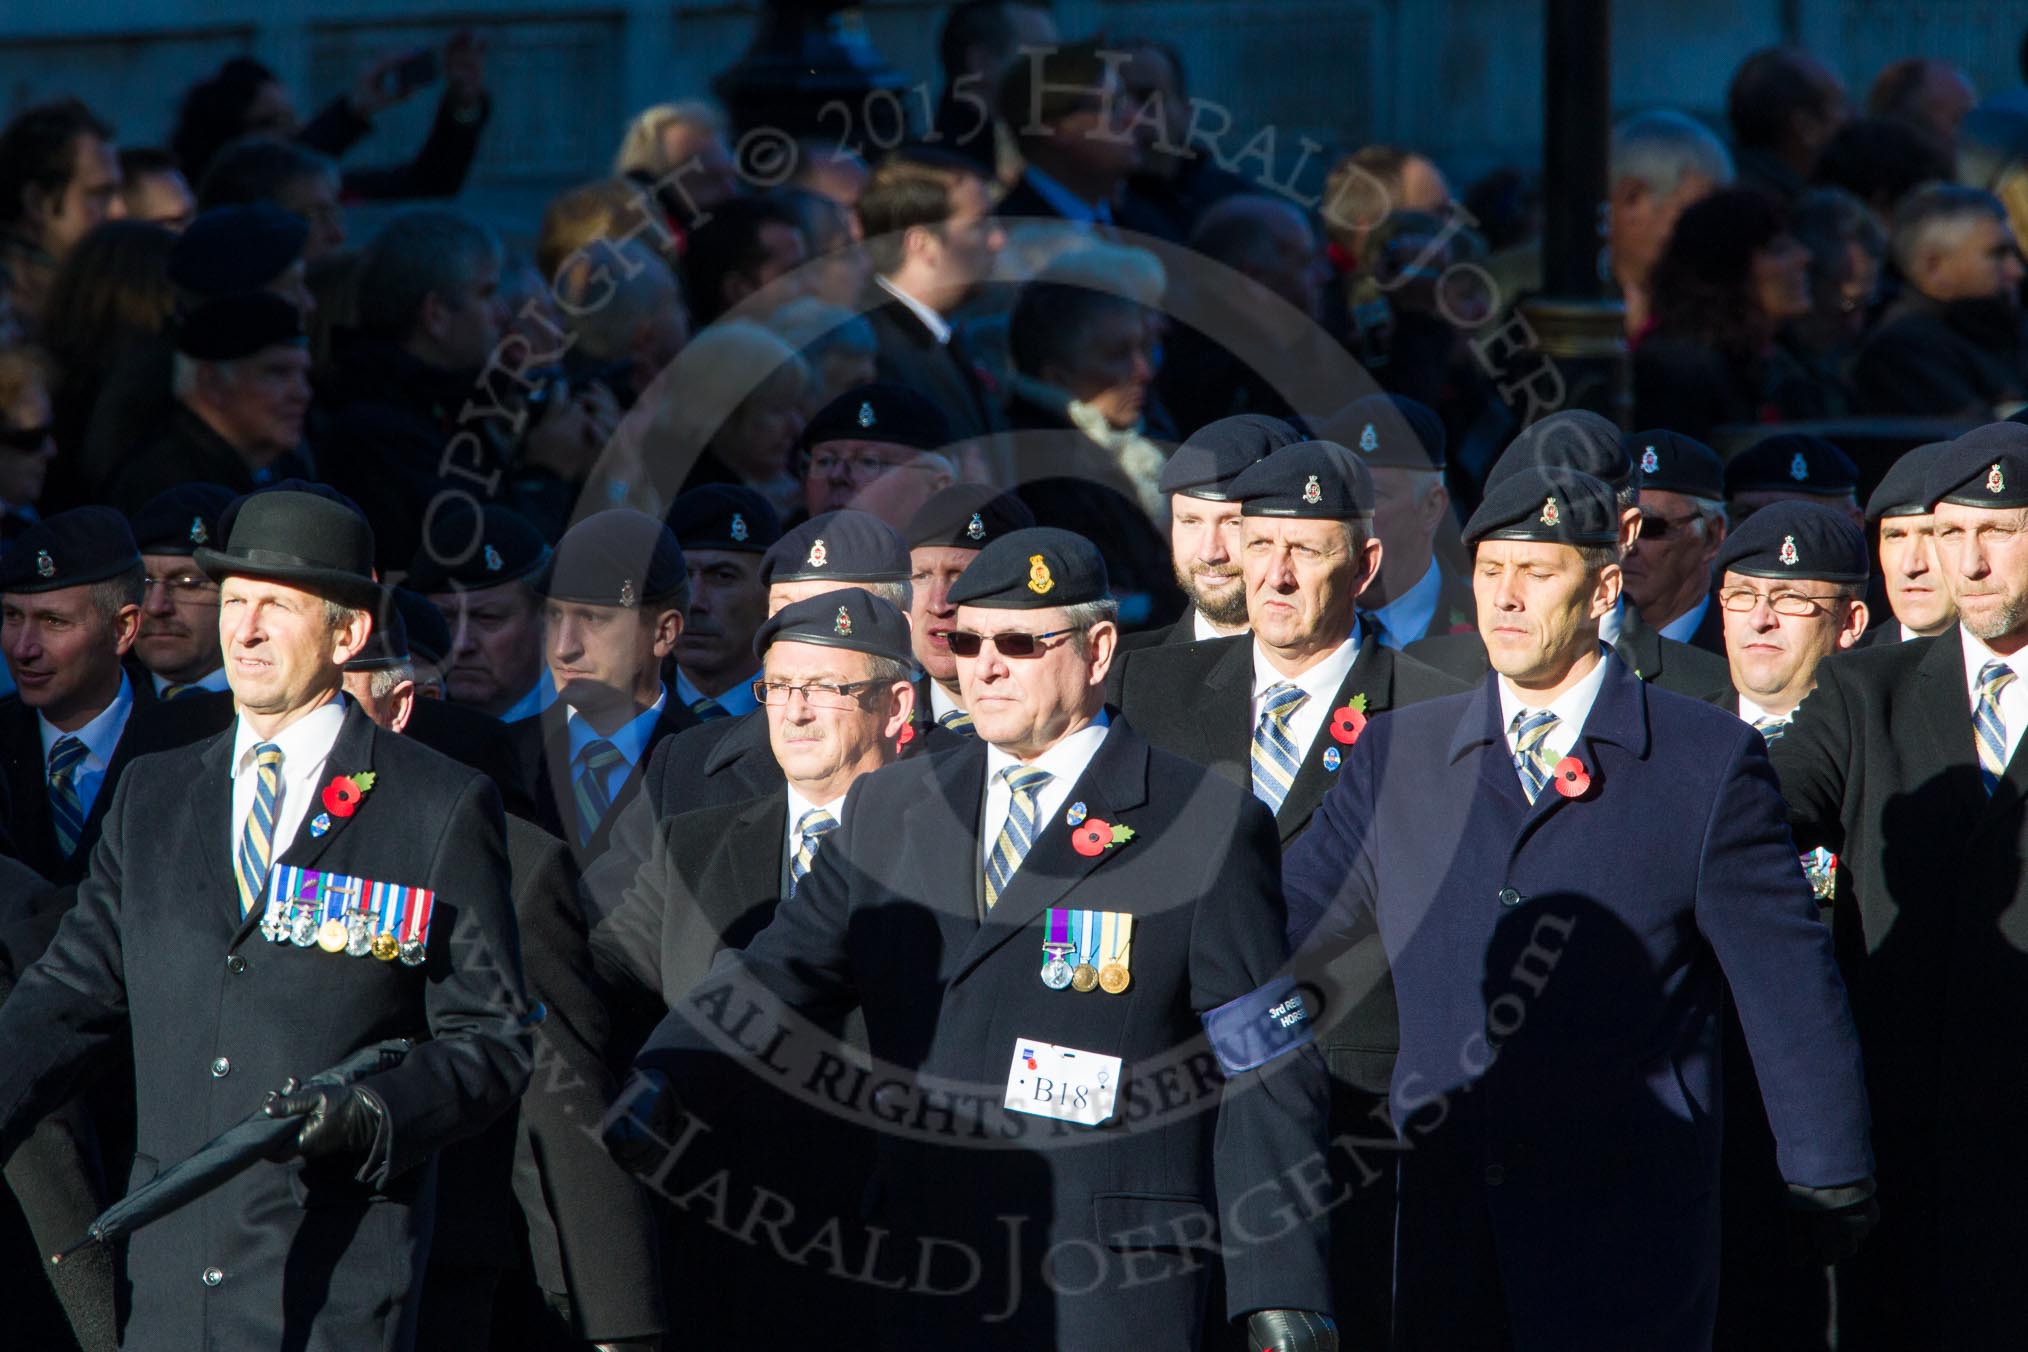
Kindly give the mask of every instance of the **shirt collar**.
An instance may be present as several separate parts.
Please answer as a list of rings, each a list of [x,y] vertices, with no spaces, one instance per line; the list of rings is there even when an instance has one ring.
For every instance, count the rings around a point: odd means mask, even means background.
[[[1109,205],[1103,202],[1092,204],[1078,197],[1052,176],[1031,164],[1024,167],[1023,176],[1029,186],[1066,220],[1078,223],[1112,225],[1112,219]]]
[[[71,733],[63,733],[39,713],[37,717],[41,738],[43,761],[47,767],[51,750],[58,740],[69,735],[84,743],[87,753],[85,766],[100,771],[110,763],[133,705],[133,691],[128,677],[123,670],[118,689],[112,701],[85,725]]]
[[[2016,673],[2017,678],[2028,678],[2028,649],[2006,657],[1999,655],[1960,623],[1959,630],[1961,636],[1967,693],[1975,706],[1977,701],[1980,669],[1989,661],[2002,661]]]
[[[1703,621],[1711,603],[1711,596],[1707,591],[1692,608],[1659,628],[1659,636],[1679,642],[1688,643]]]
[[[658,687],[658,698],[644,711],[639,713],[606,738],[631,766],[638,766],[646,754],[656,724],[668,700],[668,691],[665,685]],[[598,732],[572,707],[565,703],[569,756],[573,767],[583,747],[600,738]]]
[[[557,693],[551,673],[545,665],[533,686],[512,705],[501,714],[500,721],[504,723],[517,721],[543,713],[554,703]]]
[[[944,714],[952,712],[963,712],[945,687],[932,677],[928,682],[931,713],[934,719],[940,720]]]
[[[719,694],[709,697],[730,716],[739,716],[753,711],[759,707],[752,693],[752,681],[760,676],[760,671],[757,669]],[[687,708],[694,708],[698,701],[708,697],[678,668],[675,693],[677,700]]]
[[[187,688],[193,688],[215,692],[224,692],[230,688],[222,665],[196,680],[190,682],[174,683],[157,673],[150,673],[151,682],[158,698],[170,684],[181,684]]]
[[[1294,684],[1314,701],[1329,701],[1342,684],[1358,656],[1360,636],[1355,625],[1355,633],[1339,645],[1324,659],[1297,676],[1286,676],[1277,671],[1268,660],[1257,636],[1252,645],[1253,669],[1253,700],[1258,701],[1270,687],[1283,683]]]
[[[1090,724],[1066,736],[1033,761],[1024,763],[1027,767],[1048,771],[1056,781],[1068,786],[1080,776],[1105,739],[1109,723],[1107,714],[1102,708]],[[996,783],[1002,771],[1023,763],[997,746],[988,745],[987,780],[989,787]]]
[[[1547,710],[1556,714],[1561,723],[1575,730],[1581,731],[1603,684],[1610,656],[1609,651],[1602,649],[1600,659],[1584,678],[1546,706],[1525,700],[1504,675],[1496,678],[1501,704],[1502,732],[1511,729],[1515,715],[1525,709],[1536,711]]]
[[[943,316],[914,296],[897,286],[885,276],[875,276],[875,283],[907,308],[929,331],[934,340],[940,345],[947,345],[952,335],[952,326]]]
[[[264,739],[250,727],[243,715],[237,720],[231,765],[234,778],[251,768],[255,749],[265,741],[271,741],[282,749],[282,775],[284,779],[299,782],[312,776],[328,757],[345,719],[349,702],[341,692],[292,723],[272,738]]]
[[[1623,592],[1614,609],[1600,620],[1599,629],[1599,639],[1609,647],[1616,647],[1623,630],[1627,601]]]
[[[1426,565],[1425,571],[1415,584],[1387,603],[1365,612],[1377,625],[1384,640],[1397,649],[1420,638],[1428,631],[1438,605],[1442,589],[1442,576],[1433,555]]]
[[[798,826],[806,813],[820,808],[826,810],[841,827],[844,823],[845,810],[843,805],[847,794],[826,803],[816,803],[803,796],[792,783],[787,788],[787,827],[792,843],[798,835]]]
[[[1793,715],[1793,710],[1787,715],[1774,714],[1744,694],[1738,694],[1737,701],[1739,716],[1747,723],[1754,724],[1762,719],[1771,718],[1783,723],[1789,722]]]

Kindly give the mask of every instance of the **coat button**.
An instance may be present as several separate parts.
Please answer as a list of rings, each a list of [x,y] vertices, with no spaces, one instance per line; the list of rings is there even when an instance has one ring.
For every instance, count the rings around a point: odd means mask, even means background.
[[[211,1063],[211,1073],[214,1078],[222,1078],[228,1075],[231,1069],[231,1064],[228,1058],[220,1056]]]
[[[1503,1184],[1505,1177],[1505,1171],[1500,1164],[1495,1163],[1487,1166],[1484,1172],[1484,1181],[1488,1186],[1497,1187]]]
[[[247,968],[246,960],[238,954],[232,954],[226,958],[226,967],[229,973],[237,975],[244,973]]]
[[[201,1280],[206,1286],[215,1287],[219,1286],[222,1282],[224,1274],[217,1266],[205,1268],[201,1275]]]
[[[1498,894],[1498,899],[1501,905],[1511,907],[1519,905],[1522,900],[1521,894],[1510,886],[1501,888]]]

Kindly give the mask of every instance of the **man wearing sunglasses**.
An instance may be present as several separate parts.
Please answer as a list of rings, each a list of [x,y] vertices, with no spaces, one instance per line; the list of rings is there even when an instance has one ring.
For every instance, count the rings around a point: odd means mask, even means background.
[[[958,624],[948,639],[979,739],[860,778],[844,804],[844,818],[771,924],[741,951],[721,954],[710,978],[651,1037],[607,1137],[622,1162],[649,1175],[686,1166],[668,1157],[688,1100],[710,1117],[710,1087],[753,1066],[725,1065],[702,1010],[710,988],[756,984],[806,1019],[864,1008],[871,1052],[886,1077],[869,1110],[887,1123],[872,1184],[886,1245],[980,1258],[976,1279],[959,1294],[901,1290],[882,1302],[883,1346],[1091,1349],[1198,1346],[1209,1246],[1222,1243],[1228,1308],[1202,1317],[1246,1319],[1251,1346],[1310,1352],[1337,1347],[1325,1306],[1325,1217],[1291,1197],[1290,1177],[1318,1159],[1325,1140],[1324,1072],[1283,962],[1273,826],[1265,808],[1232,783],[1154,748],[1104,708],[1104,681],[1117,644],[1116,609],[1097,548],[1069,532],[1039,527],[1006,535],[983,550],[954,588]],[[1206,1045],[1226,1074],[1160,1089],[1181,1048]],[[1226,1020],[1263,1035],[1254,1055],[1236,1056]],[[1134,1085],[1153,1096],[1132,1122]]]
[[[1665,638],[1723,656],[1725,645],[1719,609],[1712,596],[1714,562],[1727,534],[1722,465],[1716,453],[1698,440],[1660,429],[1629,435],[1624,447],[1642,472],[1639,496],[1641,523],[1636,543],[1623,560],[1624,593],[1645,623]]]

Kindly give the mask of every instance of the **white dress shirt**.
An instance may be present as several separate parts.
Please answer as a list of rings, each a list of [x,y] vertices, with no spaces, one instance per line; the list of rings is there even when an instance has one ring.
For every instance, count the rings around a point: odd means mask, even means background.
[[[917,298],[897,286],[884,276],[876,276],[874,280],[877,286],[900,302],[927,328],[934,340],[940,345],[947,345],[952,335],[952,326],[941,314]]]
[[[1988,661],[1999,660],[2005,662],[2017,675],[2000,693],[1998,701],[2005,728],[2007,758],[2010,762],[2028,724],[2028,650],[2020,651],[2009,657],[2001,657],[1960,624],[1969,712],[1976,712],[1978,701],[1979,671]]]
[[[348,700],[341,694],[301,717],[271,739],[282,751],[280,795],[271,844],[270,863],[278,861],[294,839],[304,819],[321,809],[322,790],[328,781],[325,766],[347,712]],[[231,770],[233,784],[229,858],[237,857],[246,823],[255,801],[258,784],[254,750],[265,740],[252,730],[242,715],[236,723]],[[331,775],[365,771],[366,765],[332,767]]]
[[[1332,713],[1331,703],[1357,658],[1360,640],[1355,628],[1355,634],[1337,647],[1323,660],[1296,677],[1283,676],[1269,662],[1257,637],[1253,643],[1253,681],[1248,728],[1249,739],[1259,725],[1268,689],[1287,682],[1300,688],[1309,698],[1286,719],[1290,740],[1297,750],[1299,763],[1307,759],[1311,747]]]
[[[1192,608],[1192,627],[1193,641],[1205,641],[1218,638],[1233,636],[1222,632],[1212,625],[1202,612]],[[1243,628],[1236,632],[1249,632]]]
[[[932,678],[927,682],[930,699],[930,709],[933,720],[940,722],[946,713],[964,713],[941,682]]]
[[[1515,715],[1523,711],[1538,712],[1545,709],[1556,714],[1559,721],[1549,729],[1542,744],[1543,754],[1552,766],[1570,754],[1601,688],[1607,669],[1606,654],[1602,652],[1600,660],[1584,678],[1546,706],[1514,688],[1508,678],[1501,676],[1498,683],[1503,730],[1511,755],[1519,753],[1513,724]]]
[[[1739,694],[1737,698],[1738,713],[1741,719],[1751,725],[1764,718],[1773,718],[1785,725],[1794,718],[1795,709],[1786,714],[1775,714],[1761,706],[1743,694]]]
[[[1049,772],[1053,777],[1035,793],[1037,838],[1069,800],[1070,792],[1107,736],[1108,718],[1102,709],[1093,722],[1064,738],[1025,766]],[[988,746],[986,784],[978,858],[982,873],[1011,811],[1012,793],[1001,772],[1024,763],[996,746]]]
[[[81,741],[86,749],[86,756],[73,773],[72,782],[80,804],[82,816],[88,818],[133,707],[134,695],[128,678],[123,671],[118,689],[112,701],[92,719],[74,732],[64,734],[38,712],[37,718],[42,748],[45,786],[47,782],[51,750],[59,739],[68,736]]]
[[[1381,644],[1397,651],[1427,635],[1435,616],[1442,590],[1442,575],[1432,555],[1421,578],[1412,586],[1383,606],[1365,610],[1364,615],[1376,625],[1378,640]]]

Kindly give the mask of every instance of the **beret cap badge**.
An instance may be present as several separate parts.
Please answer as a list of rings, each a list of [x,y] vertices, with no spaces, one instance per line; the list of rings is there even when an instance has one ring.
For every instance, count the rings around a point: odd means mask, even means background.
[[[1358,444],[1361,451],[1371,453],[1379,448],[1379,441],[1376,430],[1373,424],[1369,422],[1364,425]]]
[[[841,604],[837,610],[834,625],[834,633],[840,636],[850,636],[852,632],[852,621],[847,608]]]
[[[1561,514],[1556,499],[1552,496],[1546,498],[1540,517],[1541,522],[1546,526],[1554,527],[1559,523]]]
[[[619,604],[624,607],[635,607],[638,603],[638,596],[632,579],[628,578],[622,580],[619,592]]]
[[[1986,480],[1986,487],[1989,493],[1999,494],[2005,490],[2005,480],[2000,463],[1996,462],[1992,465]]]
[[[861,428],[870,429],[876,425],[876,415],[870,401],[862,401],[857,416],[858,423]]]
[[[1302,491],[1302,498],[1305,503],[1313,505],[1320,503],[1322,499],[1322,492],[1318,475],[1309,475]]]
[[[57,567],[50,553],[46,550],[39,550],[36,557],[36,570],[38,575],[46,579],[56,576]]]
[[[973,540],[982,540],[986,533],[981,513],[975,512],[971,516],[965,530],[966,537]]]
[[[734,513],[731,519],[729,534],[734,541],[744,543],[750,538],[750,531],[743,514]]]
[[[1030,556],[1030,567],[1027,585],[1029,589],[1039,595],[1048,593],[1055,585],[1044,556],[1038,553]]]
[[[1803,452],[1799,450],[1795,453],[1790,466],[1790,475],[1797,482],[1807,482],[1809,475],[1809,468],[1807,459]]]
[[[1652,474],[1658,472],[1660,467],[1659,457],[1656,450],[1653,446],[1649,446],[1644,449],[1640,463],[1641,470],[1646,474]]]
[[[824,540],[820,537],[814,541],[808,553],[805,565],[815,568],[820,568],[826,566],[828,559],[828,553]]]
[[[192,516],[188,532],[188,541],[196,546],[207,543],[209,539],[209,533],[201,516]]]
[[[1799,556],[1794,535],[1785,535],[1784,539],[1779,551],[1778,558],[1781,563],[1788,566],[1794,566],[1799,560]]]
[[[504,569],[504,560],[497,548],[491,544],[487,544],[483,550],[484,565],[488,572],[498,573]]]

